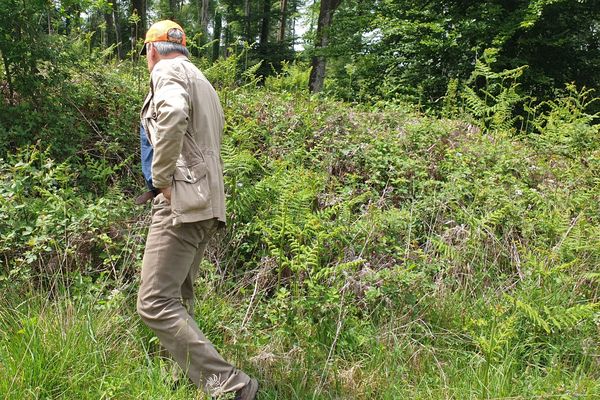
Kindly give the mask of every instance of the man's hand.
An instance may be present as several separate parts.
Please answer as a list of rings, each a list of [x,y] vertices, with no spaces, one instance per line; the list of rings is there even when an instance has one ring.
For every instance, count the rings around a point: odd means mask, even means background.
[[[148,191],[139,196],[135,199],[135,204],[138,205],[143,205],[154,197],[154,195],[152,191]]]
[[[170,186],[160,189],[160,191],[164,196],[166,200],[170,203],[171,201],[171,186]]]

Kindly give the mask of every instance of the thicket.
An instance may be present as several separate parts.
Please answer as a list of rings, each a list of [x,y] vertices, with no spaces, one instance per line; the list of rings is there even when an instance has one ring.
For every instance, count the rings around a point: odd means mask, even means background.
[[[596,88],[600,86],[600,2],[593,0],[502,0],[473,1],[385,0],[378,1],[334,0],[313,1],[301,0],[93,0],[3,0],[0,4],[0,49],[4,90],[11,93],[34,94],[50,81],[65,81],[64,66],[74,62],[61,51],[63,44],[85,39],[85,51],[100,52],[116,59],[135,59],[149,25],[159,19],[169,18],[177,21],[187,30],[188,46],[194,55],[216,60],[246,49],[245,57],[237,59],[239,69],[252,69],[260,79],[281,72],[286,62],[309,62],[317,72],[312,75],[311,88],[348,101],[357,103],[402,100],[419,104],[425,109],[439,109],[449,86],[485,88],[485,81],[469,82],[475,63],[483,59],[486,49],[494,48],[497,52],[495,71],[509,70],[528,65],[520,79],[519,94],[533,97],[539,102],[555,99],[557,91],[574,82],[580,87]]]
[[[590,0],[514,0],[460,1],[396,0],[371,2],[343,0],[334,17],[329,46],[322,51],[329,59],[328,84],[326,90],[350,101],[376,101],[380,99],[392,100],[400,97],[423,105],[427,108],[438,107],[450,83],[457,81],[461,85],[467,84],[477,61],[482,59],[487,48],[494,48],[497,52],[497,71],[513,69],[527,65],[520,82],[519,93],[535,97],[539,101],[551,100],[558,95],[554,92],[575,81],[578,85],[596,88],[600,86],[599,76],[596,72],[600,65],[599,2]],[[469,86],[485,87],[485,81],[470,82]]]
[[[493,52],[477,64],[471,80],[484,79],[486,86],[450,87],[443,106],[444,118],[435,118],[395,102],[381,102],[376,106],[354,105],[306,94],[308,71],[293,64],[258,87],[252,73],[239,74],[239,54],[212,65],[198,62],[220,93],[227,119],[223,146],[229,226],[213,243],[202,265],[198,288],[198,317],[202,329],[225,353],[264,382],[264,398],[482,398],[546,396],[593,398],[600,395],[599,364],[600,161],[599,125],[589,110],[595,93],[569,85],[557,99],[535,106],[517,92],[521,69],[497,71]],[[93,398],[186,397],[189,387],[170,392],[157,353],[157,341],[134,317],[134,299],[149,210],[132,206],[134,194],[143,188],[138,159],[137,111],[146,87],[144,67],[127,62],[103,64],[100,52],[90,59],[77,57],[77,45],[64,48],[77,62],[57,67],[62,80],[40,86],[41,97],[14,94],[4,98],[0,142],[0,289],[0,393],[6,398]],[[516,120],[515,106],[528,112]]]

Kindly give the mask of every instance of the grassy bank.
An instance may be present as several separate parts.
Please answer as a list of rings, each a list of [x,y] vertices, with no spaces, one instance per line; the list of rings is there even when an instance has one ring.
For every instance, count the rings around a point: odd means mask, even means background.
[[[351,105],[306,95],[295,88],[304,85],[302,73],[268,80],[265,87],[238,87],[217,68],[206,72],[220,89],[227,117],[223,149],[228,197],[229,226],[213,243],[203,263],[197,287],[197,319],[202,329],[230,360],[258,377],[262,384],[261,399],[362,399],[597,398],[600,394],[598,267],[600,259],[600,143],[597,126],[581,105],[583,93],[571,92],[529,115],[527,130],[503,127],[502,115],[486,114],[480,122],[455,103],[451,118],[430,117],[402,105]],[[60,127],[47,126],[37,136],[52,136],[57,144],[69,138],[57,136],[68,118],[78,121],[79,136],[88,137],[68,156],[39,144],[6,151],[0,163],[1,288],[5,294],[0,301],[0,398],[178,399],[201,396],[185,385],[173,390],[168,365],[158,355],[158,342],[135,316],[135,293],[149,210],[132,206],[132,195],[143,187],[136,166],[137,139],[134,128],[108,122],[116,118],[135,120],[133,106],[116,115],[111,97],[120,98],[119,90],[107,91],[99,104],[93,87],[83,86],[78,93],[79,109],[62,116]],[[129,71],[110,71],[106,84],[119,88],[127,99],[139,99]],[[88,120],[94,120],[99,136],[85,136]]]

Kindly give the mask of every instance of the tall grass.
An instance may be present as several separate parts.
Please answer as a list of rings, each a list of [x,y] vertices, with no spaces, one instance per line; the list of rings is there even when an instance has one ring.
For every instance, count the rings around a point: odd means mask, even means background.
[[[482,399],[537,399],[570,398],[593,399],[600,395],[595,359],[569,365],[562,362],[560,349],[535,349],[527,342],[504,348],[489,361],[480,353],[466,333],[442,327],[460,323],[461,313],[484,306],[485,300],[468,298],[457,295],[436,299],[419,315],[402,314],[384,321],[373,318],[360,321],[345,318],[343,307],[339,320],[332,324],[318,324],[311,332],[295,332],[293,341],[274,332],[254,330],[252,326],[241,327],[240,312],[236,318],[224,319],[226,313],[247,306],[238,299],[214,293],[200,296],[199,323],[217,343],[224,355],[261,380],[261,399]],[[130,290],[113,289],[100,295],[79,297],[72,294],[8,293],[0,305],[0,397],[8,399],[164,399],[205,398],[190,385],[173,386],[169,362],[159,358],[156,339],[142,327],[135,313]],[[550,353],[551,359],[541,364],[531,360],[524,366],[523,361],[532,350]],[[439,318],[452,316],[453,321],[429,321],[436,313]],[[335,330],[338,334],[337,343],[329,336]],[[340,348],[331,354],[332,345]]]

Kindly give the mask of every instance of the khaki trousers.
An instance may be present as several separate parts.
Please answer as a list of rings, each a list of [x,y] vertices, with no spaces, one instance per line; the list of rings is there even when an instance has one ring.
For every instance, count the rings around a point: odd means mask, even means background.
[[[216,230],[218,223],[215,219],[173,226],[170,206],[161,193],[153,201],[152,220],[146,243],[137,302],[137,311],[144,323],[155,332],[161,343],[197,387],[214,396],[227,392],[237,391],[247,384],[250,379],[244,372],[238,370],[224,360],[211,343],[199,329],[193,317],[193,285],[200,262],[209,240]]]

